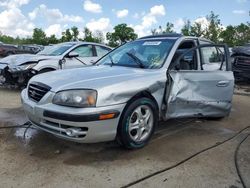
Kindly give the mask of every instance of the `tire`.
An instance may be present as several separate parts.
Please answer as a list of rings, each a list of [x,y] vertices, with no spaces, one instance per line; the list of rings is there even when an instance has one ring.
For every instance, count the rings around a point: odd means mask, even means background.
[[[37,73],[40,74],[50,72],[55,70],[50,68],[49,68],[45,68],[41,70]]]
[[[143,147],[148,143],[152,136],[154,132],[156,126],[158,122],[158,109],[156,105],[151,99],[147,98],[140,98],[133,101],[127,105],[123,112],[118,126],[117,135],[117,139],[118,143],[121,143],[125,148],[130,149],[138,149]]]

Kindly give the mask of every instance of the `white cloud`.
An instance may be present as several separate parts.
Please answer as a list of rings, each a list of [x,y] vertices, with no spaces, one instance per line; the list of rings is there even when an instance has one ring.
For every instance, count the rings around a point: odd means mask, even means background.
[[[204,29],[208,28],[209,26],[209,22],[206,17],[201,17],[197,18],[194,22],[195,23],[197,23],[201,24],[201,28]]]
[[[165,7],[162,5],[157,5],[153,7],[150,9],[150,15],[155,16],[164,16],[165,14]]]
[[[139,37],[144,36],[150,34],[150,29],[152,26],[153,25],[157,23],[157,18],[165,15],[166,14],[165,9],[166,8],[162,5],[157,5],[152,7],[148,13],[144,13],[141,15],[143,15],[142,19],[142,23],[134,26],[133,27],[136,33],[138,33],[138,35]]]
[[[14,8],[18,8],[22,6],[23,5],[28,4],[30,0],[1,0],[0,2],[0,6],[10,8],[8,9]]]
[[[94,32],[96,31],[100,31],[105,32],[111,28],[110,21],[110,19],[108,18],[101,18],[97,20],[93,19],[89,22],[86,25],[86,27],[90,29],[90,30]]]
[[[179,19],[175,20],[174,25],[174,29],[177,33],[181,32],[181,30],[185,24],[185,22],[183,18],[177,18]]]
[[[245,14],[248,13],[244,10],[233,10],[232,13],[235,14]]]
[[[137,13],[136,12],[133,16],[133,18],[138,19],[139,18],[139,14]]]
[[[90,0],[85,0],[83,4],[84,11],[85,10],[89,12],[96,13],[100,13],[102,12],[102,8],[100,4],[94,3]]]
[[[61,37],[62,32],[62,28],[60,24],[52,24],[54,25],[50,25],[45,31],[45,32],[47,36],[56,35],[56,37],[59,37],[57,38]]]
[[[43,4],[40,5],[40,6],[36,8],[31,12],[28,14],[30,19],[33,20],[35,20],[38,16],[45,17],[49,23],[53,23],[68,22],[81,23],[83,22],[83,18],[79,16],[71,15],[63,15],[63,13],[58,9],[51,9],[47,8],[47,6]]]
[[[124,10],[118,10],[116,14],[118,18],[123,18],[127,16],[129,12],[127,9],[122,9]]]
[[[0,29],[3,34],[6,34],[15,37],[17,36],[24,37],[28,36],[32,34],[32,29],[35,27],[33,23],[28,21],[24,15],[22,13],[20,9],[16,8],[13,8],[5,10],[4,11],[0,13],[0,21],[1,19]]]

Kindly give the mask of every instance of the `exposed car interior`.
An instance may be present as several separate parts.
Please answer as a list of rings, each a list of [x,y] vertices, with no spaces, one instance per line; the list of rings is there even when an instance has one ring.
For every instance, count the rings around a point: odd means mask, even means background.
[[[180,60],[179,64],[178,64],[175,66],[174,67],[175,70],[197,70],[198,65],[197,60],[197,56],[195,52],[196,51],[192,51],[188,53]],[[194,41],[185,41],[180,45],[176,51],[176,52],[172,60],[171,64],[175,62],[178,58],[188,50],[194,47],[195,47],[195,45]]]

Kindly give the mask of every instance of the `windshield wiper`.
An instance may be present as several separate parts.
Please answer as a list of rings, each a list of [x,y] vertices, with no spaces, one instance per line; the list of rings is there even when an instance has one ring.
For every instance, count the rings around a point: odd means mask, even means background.
[[[126,52],[127,55],[133,59],[135,63],[139,65],[140,68],[145,68],[145,66],[142,62],[141,59],[140,59],[136,56],[133,54],[129,52]]]
[[[112,57],[110,56],[112,55],[108,55],[109,58],[111,62],[111,68],[114,64],[114,62]]]

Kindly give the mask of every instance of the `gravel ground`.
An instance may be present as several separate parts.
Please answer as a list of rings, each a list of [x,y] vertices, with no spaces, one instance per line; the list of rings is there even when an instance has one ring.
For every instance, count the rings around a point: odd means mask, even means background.
[[[250,97],[246,95],[242,95],[240,91],[234,96],[233,105],[233,109],[230,116],[219,121],[199,119],[175,120],[171,120],[160,124],[151,142],[145,148],[138,150],[130,151],[122,149],[114,142],[95,144],[78,144],[62,140],[41,131],[29,128],[24,138],[24,133],[25,129],[0,129],[0,187],[103,187],[121,187],[149,175],[173,165],[183,160],[193,154],[203,149],[229,138],[245,127],[250,126],[250,118],[249,114],[250,104]],[[209,150],[170,170],[157,174],[134,185],[134,187],[227,187],[242,187],[234,163],[234,153],[239,142],[250,132],[250,128],[230,141],[213,149]],[[0,126],[9,126],[23,123],[27,120],[22,110],[19,98],[19,90],[0,89]],[[238,156],[239,168],[246,185],[250,188],[250,137],[242,145],[239,150]]]

